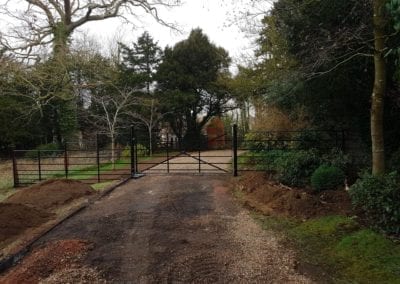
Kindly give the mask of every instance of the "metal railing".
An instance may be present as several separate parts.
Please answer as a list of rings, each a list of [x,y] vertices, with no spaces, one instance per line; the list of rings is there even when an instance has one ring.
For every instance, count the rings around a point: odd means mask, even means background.
[[[167,137],[163,139],[155,139],[150,148],[148,140],[137,137],[133,126],[123,140],[125,144],[113,147],[108,144],[97,134],[94,143],[88,144],[84,147],[71,143],[65,143],[61,149],[49,150],[14,150],[12,154],[14,183],[15,187],[28,185],[51,178],[62,178],[77,179],[90,183],[95,183],[122,178],[135,177],[145,174],[231,174],[235,176],[244,171],[267,171],[269,166],[265,160],[266,154],[276,150],[277,154],[298,150],[317,149],[324,152],[337,148],[345,152],[346,144],[345,131],[316,131],[312,130],[304,131],[275,131],[251,132],[243,136],[238,137],[238,127],[233,125],[231,133],[221,135],[212,139],[207,139],[185,149],[180,141]]]
[[[56,178],[77,179],[89,183],[98,183],[122,178],[131,176],[134,168],[134,151],[132,145],[115,145],[115,147],[101,145],[99,134],[96,137],[95,145],[82,149],[74,143],[65,143],[61,149],[41,150],[12,150],[12,157],[14,187],[26,186],[49,179]]]

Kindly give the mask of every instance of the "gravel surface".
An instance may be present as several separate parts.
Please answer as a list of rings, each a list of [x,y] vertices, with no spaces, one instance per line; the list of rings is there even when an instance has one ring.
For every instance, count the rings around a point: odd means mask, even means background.
[[[313,283],[310,279],[296,271],[296,261],[294,253],[279,244],[279,239],[271,232],[262,230],[248,214],[246,210],[237,205],[232,198],[227,187],[226,177],[205,176],[149,176],[129,182],[79,214],[68,220],[55,229],[37,244],[39,246],[55,240],[80,239],[90,242],[93,246],[81,264],[87,279],[93,282],[93,277],[100,276],[99,281],[141,283]],[[49,277],[49,283],[59,277],[65,282],[69,271]],[[78,279],[76,271],[71,274],[71,283]]]

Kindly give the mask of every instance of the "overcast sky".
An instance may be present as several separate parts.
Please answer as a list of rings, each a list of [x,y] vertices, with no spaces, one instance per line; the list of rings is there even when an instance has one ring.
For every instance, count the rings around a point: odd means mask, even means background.
[[[120,19],[115,18],[106,20],[87,23],[78,29],[73,36],[76,38],[83,33],[87,34],[101,44],[104,45],[104,50],[109,49],[109,43],[112,39],[124,42],[129,45],[139,37],[144,31],[148,31],[153,38],[157,41],[163,49],[166,45],[172,46],[177,42],[187,38],[191,30],[195,28],[201,28],[205,34],[207,34],[212,42],[226,49],[229,53],[233,60],[233,65],[239,63],[244,64],[246,57],[253,55],[254,45],[254,39],[248,31],[242,31],[245,26],[241,14],[249,12],[251,14],[259,14],[258,17],[253,18],[254,23],[246,27],[254,26],[260,23],[262,17],[269,8],[269,3],[273,0],[181,0],[181,5],[168,9],[162,7],[157,9],[159,16],[163,21],[176,24],[180,32],[162,25],[153,18],[145,13],[139,8],[134,9],[136,16],[127,16],[128,21],[134,24],[128,24]],[[26,7],[26,0],[12,1],[0,0],[1,5],[7,3],[8,8],[13,9],[18,9],[18,7]],[[0,21],[1,26],[15,23],[15,19],[8,19],[1,16]]]
[[[254,7],[250,4],[251,0],[186,0],[181,6],[173,8],[169,10],[163,9],[159,11],[160,17],[167,22],[176,22],[179,26],[181,33],[174,31],[169,28],[156,23],[154,19],[140,15],[141,23],[136,22],[136,27],[134,28],[130,25],[123,24],[118,20],[114,19],[101,22],[91,23],[85,26],[84,30],[98,38],[102,38],[106,40],[111,37],[116,33],[120,35],[125,43],[129,43],[136,40],[139,35],[145,30],[149,31],[152,37],[163,47],[167,45],[171,46],[177,42],[186,38],[189,34],[191,29],[199,27],[207,34],[212,42],[228,50],[235,63],[241,62],[245,56],[252,54],[254,38],[249,37],[249,33],[242,31],[243,26],[243,22],[238,22],[237,18],[241,12],[250,11],[258,12],[260,9],[267,10],[268,6],[267,1],[258,1],[264,3],[258,7]],[[256,21],[262,20],[260,15]]]

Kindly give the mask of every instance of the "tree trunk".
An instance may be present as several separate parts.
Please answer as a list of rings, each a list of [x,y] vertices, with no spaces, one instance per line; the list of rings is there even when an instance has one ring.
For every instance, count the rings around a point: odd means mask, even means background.
[[[371,101],[371,129],[372,151],[372,171],[373,175],[383,174],[385,171],[385,160],[384,145],[383,124],[384,102],[384,98],[386,90],[386,67],[384,55],[385,43],[385,27],[386,23],[385,14],[385,0],[373,0],[373,27],[375,51],[374,53],[375,75],[374,83]]]

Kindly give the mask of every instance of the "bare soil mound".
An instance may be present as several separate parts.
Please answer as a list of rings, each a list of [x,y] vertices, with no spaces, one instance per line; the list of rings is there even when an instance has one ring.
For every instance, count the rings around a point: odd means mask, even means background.
[[[25,205],[34,207],[43,210],[50,210],[58,206],[66,204],[75,199],[94,194],[95,192],[90,186],[79,181],[63,179],[59,180],[50,180],[21,190],[8,198],[5,202],[10,203],[24,204]]]
[[[242,177],[237,188],[244,193],[244,198],[246,205],[254,208],[265,214],[276,214],[304,219],[307,219],[320,216],[333,215],[347,215],[351,213],[351,202],[347,192],[343,190],[338,190],[324,191],[319,193],[315,193],[302,189],[294,189],[280,185],[279,183],[269,180],[265,174],[261,173],[248,173]]]
[[[37,227],[46,222],[50,220],[53,216],[53,214],[37,209],[21,204],[0,203],[0,243],[12,237],[20,234],[24,231],[29,228]]]
[[[54,273],[56,273],[66,269],[70,269],[78,267],[82,259],[90,247],[90,243],[83,240],[71,239],[73,240],[66,240],[56,241],[48,244],[44,247],[38,248],[25,257],[20,265],[16,266],[0,277],[0,283],[37,283],[41,280],[49,277]]]

